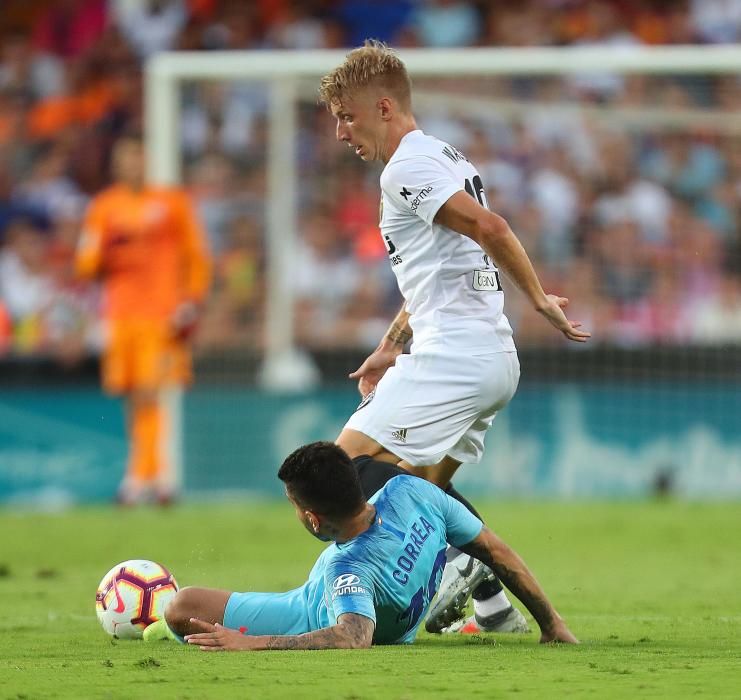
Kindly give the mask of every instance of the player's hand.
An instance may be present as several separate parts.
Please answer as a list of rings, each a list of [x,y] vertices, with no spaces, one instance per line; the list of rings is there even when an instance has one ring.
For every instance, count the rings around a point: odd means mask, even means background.
[[[348,375],[350,379],[358,379],[358,389],[362,397],[367,396],[376,386],[387,370],[394,365],[398,356],[403,351],[377,349],[364,361],[358,369]]]
[[[538,310],[554,327],[562,332],[567,339],[577,342],[586,342],[592,335],[588,332],[580,330],[582,323],[570,321],[566,316],[563,310],[569,303],[569,299],[549,294],[546,305]]]
[[[555,643],[579,644],[578,640],[571,632],[563,621],[559,619],[557,623],[550,629],[541,633],[540,644]]]
[[[177,339],[185,341],[189,340],[195,332],[200,316],[200,310],[197,304],[191,301],[185,301],[177,306],[172,316],[170,321],[173,332]]]
[[[234,651],[251,650],[255,648],[254,639],[236,630],[227,628],[220,624],[213,624],[191,617],[190,622],[193,626],[202,630],[202,632],[186,635],[184,639],[186,643],[197,646],[203,651]]]

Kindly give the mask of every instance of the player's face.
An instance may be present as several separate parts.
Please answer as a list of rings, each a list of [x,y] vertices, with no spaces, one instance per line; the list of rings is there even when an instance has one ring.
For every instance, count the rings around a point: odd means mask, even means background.
[[[113,166],[114,176],[118,181],[133,187],[137,188],[141,187],[144,180],[144,152],[143,145],[139,142],[135,140],[123,140],[117,144],[113,154]]]
[[[336,120],[336,134],[337,140],[345,143],[354,150],[359,157],[366,161],[380,160],[385,132],[386,122],[382,117],[382,111],[374,95],[367,93],[359,93],[353,98],[345,98],[341,101],[332,103],[331,107],[332,113]]]

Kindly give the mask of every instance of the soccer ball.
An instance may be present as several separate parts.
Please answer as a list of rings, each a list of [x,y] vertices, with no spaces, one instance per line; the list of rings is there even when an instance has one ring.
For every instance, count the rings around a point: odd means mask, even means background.
[[[101,580],[96,593],[96,612],[103,629],[111,636],[121,639],[140,639],[146,627],[164,616],[164,611],[168,603],[175,595],[178,590],[177,582],[167,569],[159,564],[146,560],[128,560],[114,566]]]

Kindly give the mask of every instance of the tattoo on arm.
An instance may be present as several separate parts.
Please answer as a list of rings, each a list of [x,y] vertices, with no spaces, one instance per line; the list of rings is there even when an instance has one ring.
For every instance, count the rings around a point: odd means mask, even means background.
[[[396,344],[405,345],[412,337],[412,333],[399,325],[398,323],[394,322],[389,329],[385,337],[390,341]]]
[[[312,650],[342,648],[365,648],[370,647],[375,626],[372,620],[364,616],[349,613],[340,616],[337,624],[331,627],[300,635],[280,636],[270,636],[266,638],[266,650]]]
[[[523,560],[507,545],[485,527],[478,537],[461,549],[471,556],[487,564],[499,577],[504,585],[526,606],[542,629],[549,628],[557,618],[557,614],[535,578]]]

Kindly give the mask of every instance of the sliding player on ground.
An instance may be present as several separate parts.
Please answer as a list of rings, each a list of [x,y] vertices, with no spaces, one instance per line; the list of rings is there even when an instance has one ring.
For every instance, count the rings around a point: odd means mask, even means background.
[[[504,218],[488,210],[484,184],[474,165],[458,149],[419,130],[412,111],[411,83],[403,62],[381,42],[370,41],[349,53],[344,63],[322,78],[319,97],[336,119],[336,136],[365,161],[383,161],[380,227],[405,303],[378,347],[350,377],[358,379],[363,400],[336,441],[353,458],[367,456],[379,461],[392,461],[444,488],[462,462],[479,463],[486,433],[496,414],[513,398],[519,379],[519,365],[509,323],[503,312],[504,299],[500,271],[506,274],[529,300],[535,309],[570,341],[585,342],[590,336],[564,314],[568,299],[545,293],[526,253]],[[473,623],[486,630],[496,610],[490,604],[493,592],[502,589],[496,579],[482,583],[487,573],[456,558],[454,563],[463,575],[447,576],[426,627],[436,632],[462,617],[462,602],[471,588],[479,586]],[[410,355],[402,355],[405,344],[414,337]]]
[[[239,593],[203,588],[183,588],[166,609],[166,619],[147,628],[144,638],[157,638],[157,633],[170,632],[206,651],[290,649],[367,648],[374,644],[411,644],[440,581],[448,542],[490,565],[530,611],[541,628],[540,642],[577,642],[520,557],[454,499],[435,486],[411,475],[395,476],[368,502],[363,495],[355,466],[343,449],[326,441],[301,447],[286,459],[278,473],[299,520],[313,536],[333,543],[321,554],[303,587],[284,593]]]

